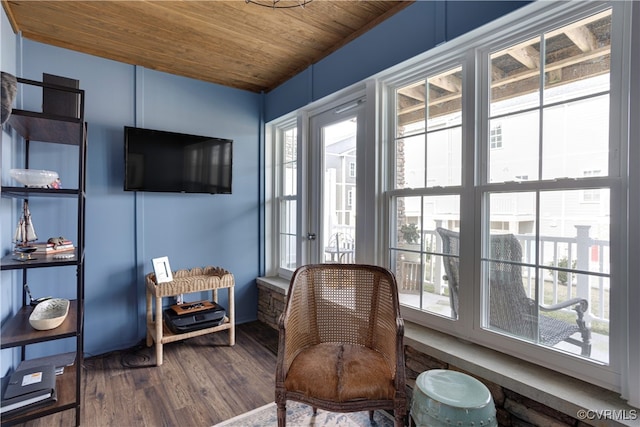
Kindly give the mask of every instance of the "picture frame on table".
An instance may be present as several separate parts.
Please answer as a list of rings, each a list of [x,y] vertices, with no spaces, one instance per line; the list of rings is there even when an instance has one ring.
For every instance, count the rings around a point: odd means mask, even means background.
[[[153,266],[157,284],[169,282],[173,281],[173,277],[169,262],[167,255],[162,257],[154,258],[152,261]]]

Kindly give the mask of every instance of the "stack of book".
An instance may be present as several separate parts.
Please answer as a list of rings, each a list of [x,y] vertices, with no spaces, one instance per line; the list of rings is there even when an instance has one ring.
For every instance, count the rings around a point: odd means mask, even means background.
[[[34,254],[46,254],[46,255],[58,253],[65,252],[73,251],[75,248],[73,242],[69,240],[66,240],[61,243],[57,244],[45,242],[40,242],[32,243],[30,246],[37,248]]]
[[[18,369],[12,374],[2,378],[2,398],[0,404],[0,414],[5,415],[11,415],[20,412],[29,410],[39,406],[51,404],[57,401],[56,386],[56,379],[55,366],[52,364],[48,364],[24,369]]]

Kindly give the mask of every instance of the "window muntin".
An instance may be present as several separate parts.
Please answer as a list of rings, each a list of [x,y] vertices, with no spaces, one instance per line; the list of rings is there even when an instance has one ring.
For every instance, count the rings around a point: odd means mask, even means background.
[[[505,123],[505,139],[509,144],[514,140],[524,151],[518,151],[519,156],[507,155],[512,158],[528,159],[533,167],[537,166],[536,160],[542,156],[542,169],[539,174],[528,174],[539,179],[581,178],[581,170],[578,166],[587,162],[607,173],[609,143],[608,138],[611,10],[591,16],[504,48],[490,55],[490,84],[491,88],[489,109],[490,123],[489,148],[496,148],[494,132],[497,116]],[[492,164],[489,174],[489,182],[501,182],[513,180],[512,167],[501,164],[498,153],[490,153]],[[533,143],[537,138],[541,138],[541,142]]]
[[[448,286],[443,277],[442,244],[435,229],[440,226],[458,226],[460,219],[460,195],[455,191],[451,194],[442,194],[439,188],[455,188],[460,186],[462,181],[462,123],[463,69],[460,64],[444,70],[427,73],[428,77],[418,78],[395,89],[395,119],[396,125],[394,145],[395,169],[395,189],[391,198],[393,207],[389,257],[399,283],[400,300],[403,304],[419,310],[450,318],[454,317],[449,303]],[[407,190],[420,195],[405,195]]]
[[[442,242],[436,231],[437,227],[453,228],[459,223],[460,211],[460,195],[425,195],[423,196],[398,196],[393,198],[395,209],[392,243],[390,249],[391,264],[396,274],[399,290],[399,297],[401,304],[434,314],[454,318],[449,301],[449,290],[444,271]]]
[[[395,141],[396,175],[396,188],[415,188],[456,186],[461,184],[462,118],[462,67],[458,66],[443,72],[435,73],[426,79],[421,79],[397,89],[395,96],[396,100],[396,137]]]
[[[509,316],[505,298],[516,298],[517,293],[511,287],[522,287],[521,295],[531,299],[532,309],[528,316],[548,316],[566,321],[570,325],[575,324],[576,314],[573,310],[574,305],[550,312],[534,308],[538,306],[546,307],[576,298],[583,298],[589,303],[585,320],[590,324],[593,334],[598,333],[598,346],[593,347],[590,357],[600,362],[609,363],[609,303],[610,299],[609,244],[609,190],[601,189],[602,199],[599,205],[586,209],[580,203],[581,190],[559,190],[532,192],[488,192],[487,217],[491,228],[483,246],[484,292],[488,314],[484,321],[486,328],[577,355],[581,354],[581,347],[562,342],[549,344],[532,328],[537,321],[519,323],[519,319],[511,318],[508,324],[503,324]],[[494,226],[507,222],[508,228]],[[508,280],[503,280],[502,275],[510,275]],[[502,250],[496,248],[497,244],[503,244]],[[508,303],[512,306],[518,303],[514,300]],[[518,253],[518,257],[504,255]]]
[[[551,313],[536,307],[561,303],[575,297],[584,298],[588,303],[586,321],[599,336],[599,351],[592,352],[591,359],[609,363],[609,234],[610,218],[609,187],[593,188],[593,181],[579,180],[565,181],[570,188],[563,189],[552,180],[591,177],[584,174],[584,170],[597,170],[600,177],[608,175],[609,153],[609,46],[611,14],[607,11],[563,26],[521,43],[514,44],[489,55],[491,71],[488,75],[492,86],[488,123],[491,129],[495,114],[504,126],[505,149],[498,152],[491,150],[491,135],[487,136],[487,184],[517,181],[516,176],[529,175],[528,188],[535,191],[494,191],[489,187],[481,190],[481,200],[485,200],[483,228],[490,231],[483,233],[482,276],[484,327],[558,350],[580,355],[580,346],[564,346],[543,340],[542,317]],[[500,324],[507,314],[497,312],[507,306],[505,297],[532,299],[532,311],[525,316],[534,317],[528,324],[511,319],[508,323]],[[575,314],[570,306],[552,315],[575,323]],[[516,253],[515,258],[502,262],[492,259],[496,253]],[[508,223],[507,229],[491,230],[491,224]],[[592,195],[594,204],[584,205],[583,201]]]

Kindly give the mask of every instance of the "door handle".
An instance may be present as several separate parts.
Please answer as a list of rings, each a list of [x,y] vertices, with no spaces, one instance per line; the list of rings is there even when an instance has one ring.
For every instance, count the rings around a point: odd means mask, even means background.
[[[315,240],[316,238],[316,234],[314,233],[308,233],[307,236],[307,240],[312,241],[310,240]]]

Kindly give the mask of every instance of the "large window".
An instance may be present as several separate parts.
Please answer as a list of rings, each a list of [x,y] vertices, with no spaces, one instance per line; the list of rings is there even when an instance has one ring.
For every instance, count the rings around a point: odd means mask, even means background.
[[[456,64],[441,71],[428,71],[426,77],[408,83],[395,90],[395,124],[394,153],[395,189],[389,193],[392,197],[392,234],[389,250],[392,267],[395,271],[400,290],[400,300],[405,305],[443,316],[456,317],[447,300],[451,296],[444,275],[441,240],[437,238],[436,227],[452,227],[459,224],[462,159],[462,67]]]
[[[270,225],[268,229],[272,237],[270,248],[267,252],[270,259],[269,271],[280,276],[289,277],[298,265],[298,204],[298,129],[295,119],[288,119],[269,125],[269,142],[267,152],[267,164],[270,171],[267,191],[272,208],[267,215]]]
[[[396,82],[391,76],[387,86],[390,151],[388,166],[394,173],[388,184],[389,213],[388,262],[398,279],[401,300],[406,318],[551,366],[562,367],[563,372],[585,373],[595,382],[615,384],[621,348],[612,336],[616,319],[612,314],[614,288],[623,284],[612,279],[612,248],[620,245],[611,231],[624,217],[623,206],[615,206],[611,199],[621,191],[620,141],[609,120],[624,100],[613,97],[628,92],[628,86],[612,88],[610,81],[620,86],[619,65],[612,66],[612,46],[620,41],[624,33],[612,23],[614,15],[623,11],[600,4],[527,24],[516,33],[487,32],[484,43],[461,45],[452,52],[443,51],[416,65],[414,75],[404,70]]]

